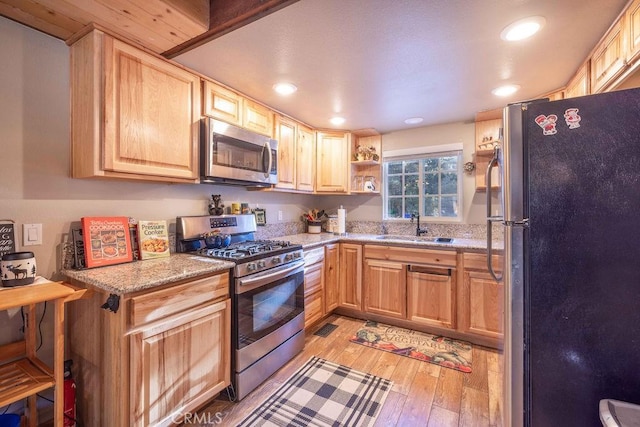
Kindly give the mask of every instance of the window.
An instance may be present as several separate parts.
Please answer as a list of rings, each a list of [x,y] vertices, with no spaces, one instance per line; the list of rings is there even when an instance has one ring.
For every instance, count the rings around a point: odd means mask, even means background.
[[[461,219],[462,170],[461,151],[451,151],[413,156],[409,159],[408,156],[385,158],[384,163],[384,219],[410,218],[412,214],[419,212],[421,216],[430,219],[444,221],[456,221]]]

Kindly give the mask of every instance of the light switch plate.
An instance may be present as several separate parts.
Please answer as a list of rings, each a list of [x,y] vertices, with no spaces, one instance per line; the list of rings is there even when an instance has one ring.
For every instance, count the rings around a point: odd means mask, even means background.
[[[23,224],[23,246],[42,245],[42,224]]]

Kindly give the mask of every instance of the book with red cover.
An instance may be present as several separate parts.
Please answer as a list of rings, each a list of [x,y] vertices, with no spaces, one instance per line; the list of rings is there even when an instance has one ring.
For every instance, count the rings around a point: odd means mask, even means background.
[[[81,219],[85,251],[86,268],[90,268],[129,262],[133,259],[128,217],[84,217]]]

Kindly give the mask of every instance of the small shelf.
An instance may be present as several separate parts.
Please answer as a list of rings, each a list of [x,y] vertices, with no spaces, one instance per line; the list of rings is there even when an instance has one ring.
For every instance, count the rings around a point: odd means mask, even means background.
[[[15,307],[38,303],[72,295],[75,291],[71,287],[55,282],[47,282],[47,283],[27,285],[9,288],[5,287],[0,287],[0,311]]]
[[[361,166],[376,165],[380,165],[380,161],[370,160],[363,160],[361,161],[351,161],[351,164],[355,166]]]
[[[59,283],[38,279],[34,284],[9,288],[0,288],[0,312],[15,307],[24,307],[24,340],[6,344],[0,346],[0,408],[23,399],[28,400],[25,412],[30,427],[36,427],[38,423],[36,393],[54,387],[54,426],[63,425],[63,390],[64,326],[64,301],[81,298],[85,291]],[[54,300],[53,369],[36,357],[36,304]]]
[[[351,194],[370,194],[379,195],[380,193],[381,192],[377,190],[375,191],[351,191]]]
[[[35,362],[26,357],[0,366],[0,407],[6,406],[12,403],[54,386],[55,382],[53,372],[49,369],[41,362]]]

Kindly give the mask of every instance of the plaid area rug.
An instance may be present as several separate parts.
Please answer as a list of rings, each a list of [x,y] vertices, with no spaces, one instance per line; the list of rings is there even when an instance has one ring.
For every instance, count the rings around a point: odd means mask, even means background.
[[[288,379],[272,396],[267,399],[249,416],[244,419],[238,426],[294,426],[298,427],[315,426],[350,426],[367,427],[373,424],[393,384],[391,381],[324,360],[313,356],[309,361]]]
[[[472,353],[472,345],[467,342],[452,339],[388,325],[372,321],[367,321],[364,326],[357,331],[355,335],[351,337],[349,341],[382,350],[451,368],[467,373],[471,373]]]

